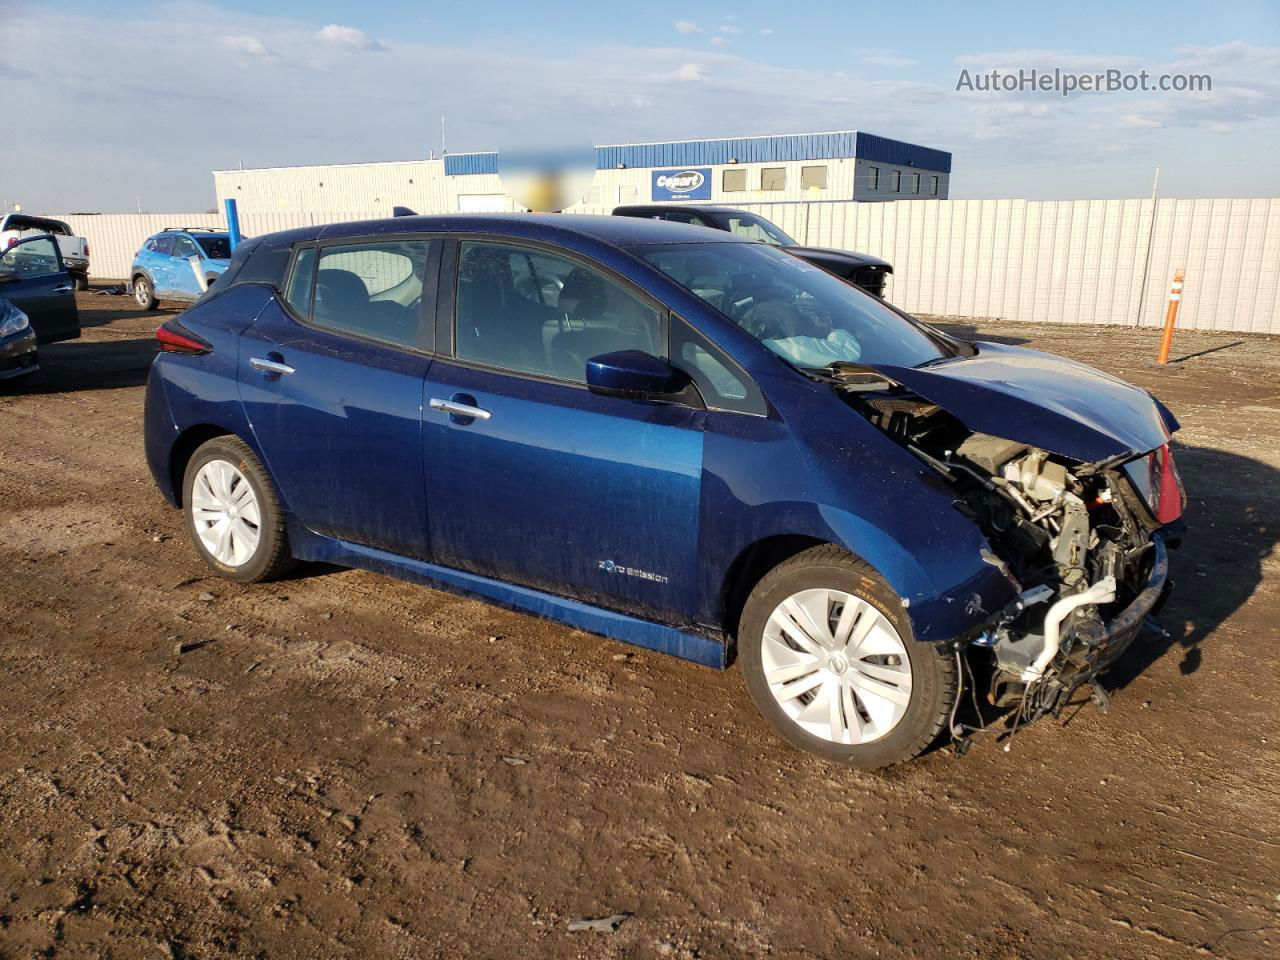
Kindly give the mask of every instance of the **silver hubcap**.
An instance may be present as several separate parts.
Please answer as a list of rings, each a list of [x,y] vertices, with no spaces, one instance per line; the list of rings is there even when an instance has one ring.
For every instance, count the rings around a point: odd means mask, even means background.
[[[868,743],[886,736],[901,720],[911,700],[912,672],[906,648],[896,629],[873,605],[840,590],[812,589],[795,593],[774,608],[762,636],[762,664],[770,692],[783,712],[807,733],[834,743],[852,745]]]
[[[195,477],[191,494],[192,514],[197,535],[206,549],[218,562],[231,567],[238,567],[248,562],[256,552],[260,539],[260,508],[255,494],[245,475],[234,464],[221,460],[211,460],[199,469]]]
[[[146,282],[142,280],[138,280],[135,285],[135,295],[136,299],[140,304],[145,306],[149,298],[149,292]]]

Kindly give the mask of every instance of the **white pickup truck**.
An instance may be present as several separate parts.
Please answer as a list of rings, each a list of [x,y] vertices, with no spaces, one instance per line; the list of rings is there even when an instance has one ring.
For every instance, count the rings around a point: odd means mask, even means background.
[[[79,289],[88,290],[89,245],[85,238],[77,236],[69,225],[61,221],[19,213],[10,213],[0,218],[0,252],[22,239],[38,235],[49,234],[56,238],[64,264]]]

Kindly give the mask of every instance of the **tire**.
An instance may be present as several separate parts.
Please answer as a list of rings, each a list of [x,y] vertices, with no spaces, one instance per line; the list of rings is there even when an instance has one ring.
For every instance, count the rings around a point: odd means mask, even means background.
[[[184,510],[187,528],[198,553],[214,572],[229,580],[248,583],[269,581],[285,575],[296,565],[289,548],[284,516],[274,484],[253,451],[240,439],[224,435],[206,442],[195,451],[185,470],[183,482]]]
[[[135,301],[145,310],[155,310],[159,302],[155,296],[154,288],[150,280],[145,275],[138,275],[133,282],[133,292]]]
[[[89,282],[87,274],[81,274],[73,275],[75,289],[81,291],[88,291],[90,288]]]
[[[934,645],[915,641],[904,604],[872,567],[838,547],[827,545],[806,550],[771,570],[750,593],[741,618],[738,639],[739,658],[748,692],[765,721],[788,743],[830,761],[863,769],[877,769],[912,759],[933,743],[944,728],[958,691],[954,656]],[[827,613],[824,634],[819,619],[822,611]],[[825,643],[812,644],[816,632]],[[851,643],[839,646],[837,634]]]

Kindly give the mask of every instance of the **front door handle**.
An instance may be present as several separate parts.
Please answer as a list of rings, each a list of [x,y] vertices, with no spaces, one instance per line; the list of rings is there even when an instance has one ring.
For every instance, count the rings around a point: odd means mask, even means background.
[[[296,369],[280,361],[266,358],[250,357],[249,364],[251,368],[270,374],[283,375],[293,374]]]
[[[464,403],[451,399],[432,398],[429,402],[430,409],[447,413],[453,418],[463,418],[467,421],[476,420],[486,420],[490,418],[491,414],[488,410],[469,404]]]
[[[53,293],[68,293],[74,290],[73,286],[68,284],[69,285],[60,285],[53,288]]]

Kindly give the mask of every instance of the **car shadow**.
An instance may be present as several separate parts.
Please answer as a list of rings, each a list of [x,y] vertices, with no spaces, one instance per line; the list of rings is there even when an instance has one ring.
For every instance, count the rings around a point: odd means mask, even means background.
[[[0,382],[0,395],[35,395],[133,387],[145,384],[153,357],[157,352],[157,342],[152,336],[135,339],[91,342],[71,341],[39,346],[39,370],[29,375]]]
[[[1280,537],[1280,471],[1261,461],[1219,449],[1174,444],[1175,458],[1190,499],[1185,519],[1188,527],[1181,549],[1170,552],[1170,575],[1175,584],[1168,603],[1158,618],[1168,637],[1147,629],[1101,680],[1108,690],[1123,689],[1145,670],[1174,650],[1180,653],[1179,671],[1186,676],[1198,670],[1206,654],[1212,656],[1214,632],[1249,602],[1263,581],[1264,564]],[[1260,608],[1254,624],[1245,619],[1241,626],[1265,630],[1269,624]]]

